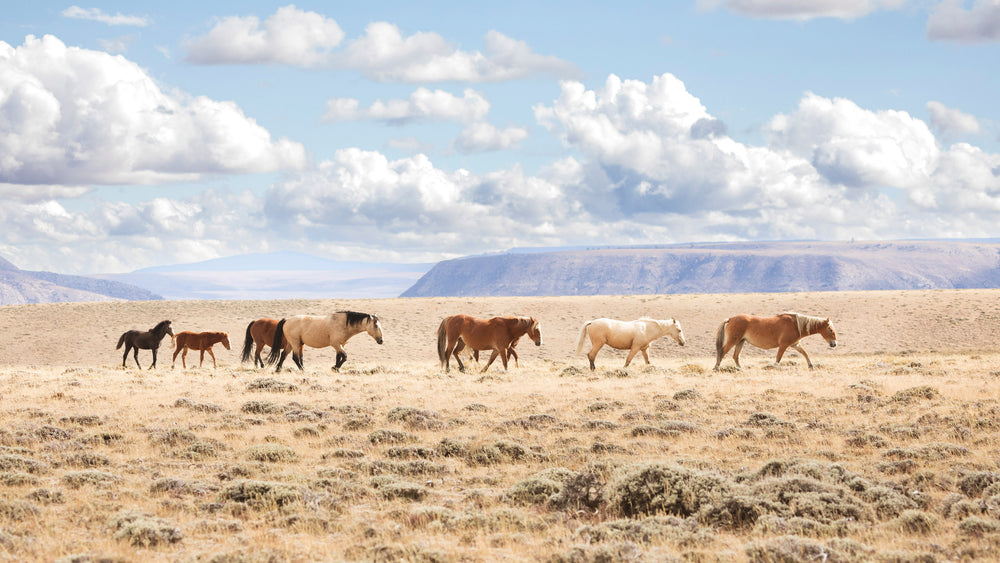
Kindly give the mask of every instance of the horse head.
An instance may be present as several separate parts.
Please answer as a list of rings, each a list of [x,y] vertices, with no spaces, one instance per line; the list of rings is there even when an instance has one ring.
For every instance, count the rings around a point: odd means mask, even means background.
[[[227,350],[231,350],[228,332],[224,333],[223,332],[223,337],[221,341],[224,346]]]
[[[830,347],[833,348],[837,346],[837,336],[832,323],[828,317],[822,322],[820,333],[828,342]]]
[[[368,333],[379,345],[383,344],[383,336],[380,321],[376,315],[370,315],[366,328]]]
[[[677,341],[680,346],[684,346],[686,344],[686,340],[684,336],[682,328],[679,322],[674,319],[670,319],[670,335]]]
[[[535,344],[536,346],[540,346],[542,342],[542,337],[540,331],[540,322],[533,317],[529,317],[530,325],[527,334]]]

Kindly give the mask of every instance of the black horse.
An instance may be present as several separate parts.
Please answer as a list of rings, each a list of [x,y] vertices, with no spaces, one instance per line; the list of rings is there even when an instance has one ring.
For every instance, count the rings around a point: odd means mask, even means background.
[[[117,345],[116,350],[125,345],[125,351],[123,355],[123,367],[125,367],[127,358],[129,352],[134,350],[133,356],[138,367],[141,369],[138,359],[138,353],[139,349],[150,349],[152,352],[153,360],[149,369],[154,368],[156,364],[157,350],[163,337],[168,334],[173,338],[174,334],[171,328],[171,320],[164,320],[148,331],[130,330],[121,335]]]

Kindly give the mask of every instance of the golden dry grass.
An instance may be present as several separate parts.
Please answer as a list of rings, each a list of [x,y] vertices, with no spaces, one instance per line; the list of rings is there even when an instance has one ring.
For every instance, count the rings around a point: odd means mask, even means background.
[[[1000,290],[739,295],[240,302],[176,302],[42,305],[0,308],[0,559],[15,561],[634,561],[909,561],[998,560],[1000,502],[1000,354],[992,337],[1000,333]],[[385,324],[385,344],[379,347],[363,333],[348,343],[348,364],[333,374],[333,351],[306,349],[306,372],[257,370],[238,363],[245,325],[257,317],[321,312],[345,308],[377,313]],[[542,320],[543,346],[520,343],[521,367],[478,374],[443,373],[434,354],[434,329],[443,315],[533,314]],[[768,314],[790,309],[833,318],[842,345],[831,351],[817,336],[803,342],[818,367],[811,371],[793,351],[777,369],[771,351],[744,350],[745,370],[713,372],[715,327],[725,316],[741,312]],[[172,318],[175,330],[229,330],[234,350],[216,349],[219,368],[170,369],[168,342],[161,348],[156,371],[123,369],[114,345],[123,330],[149,327],[162,318]],[[689,346],[661,340],[651,347],[652,366],[621,367],[625,353],[602,350],[592,374],[584,357],[574,355],[580,323],[595,316],[634,317],[676,318],[683,324]]]

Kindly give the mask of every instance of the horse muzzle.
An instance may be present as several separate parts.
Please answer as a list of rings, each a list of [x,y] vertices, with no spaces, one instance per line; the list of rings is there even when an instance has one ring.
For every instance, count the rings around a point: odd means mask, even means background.
[[[377,338],[375,339],[377,344],[382,345],[383,343],[383,339],[381,338]]]
[[[535,342],[536,347],[537,346],[541,346],[542,343],[540,339],[539,341]]]
[[[838,344],[836,340],[834,340],[829,342],[829,346],[832,348],[838,347],[837,346]]]

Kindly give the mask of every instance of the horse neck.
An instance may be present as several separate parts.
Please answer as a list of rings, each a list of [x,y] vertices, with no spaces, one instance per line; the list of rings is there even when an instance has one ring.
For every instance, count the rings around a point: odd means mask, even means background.
[[[803,320],[802,324],[800,326],[800,334],[804,337],[822,332],[823,320],[817,317],[802,316]]]
[[[530,318],[519,317],[515,317],[511,333],[512,338],[519,338],[525,335],[531,330],[532,322]]]

